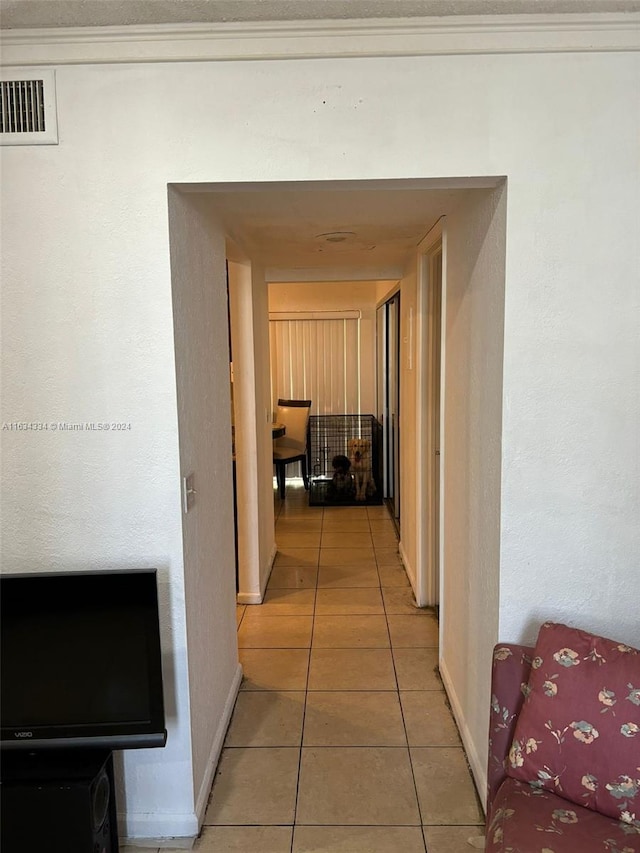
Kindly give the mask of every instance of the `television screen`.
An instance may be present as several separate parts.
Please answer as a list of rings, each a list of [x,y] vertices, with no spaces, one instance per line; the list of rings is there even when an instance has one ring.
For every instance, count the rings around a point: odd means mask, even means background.
[[[2,748],[80,746],[100,746],[115,748],[162,746],[166,740],[164,718],[156,570],[81,572],[0,576],[1,679],[0,712]]]

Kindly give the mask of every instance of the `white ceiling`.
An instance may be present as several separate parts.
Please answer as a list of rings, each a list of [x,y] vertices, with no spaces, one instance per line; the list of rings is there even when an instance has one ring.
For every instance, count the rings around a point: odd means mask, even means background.
[[[561,13],[620,12],[640,10],[640,0],[0,0],[0,27],[7,29],[37,27],[114,26],[164,23],[169,24],[336,19],[394,18],[453,15],[535,14]]]
[[[192,185],[180,188],[189,192],[206,192],[208,205],[230,238],[244,254],[265,267],[269,281],[311,281],[395,279],[401,276],[416,247],[442,215],[450,214],[477,187],[495,186],[497,179],[484,179],[480,181],[467,180],[406,182],[392,181],[265,185],[260,188],[242,186]],[[327,240],[326,235],[345,234],[344,241]]]

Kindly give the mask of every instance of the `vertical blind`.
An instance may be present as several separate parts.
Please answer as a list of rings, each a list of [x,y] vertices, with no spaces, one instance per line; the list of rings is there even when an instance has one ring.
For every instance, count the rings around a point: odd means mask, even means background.
[[[274,409],[278,399],[312,399],[312,414],[360,414],[360,327],[359,312],[346,312],[339,316],[334,313],[323,317],[319,311],[312,315],[300,315],[294,319],[289,315],[270,315],[271,390]]]

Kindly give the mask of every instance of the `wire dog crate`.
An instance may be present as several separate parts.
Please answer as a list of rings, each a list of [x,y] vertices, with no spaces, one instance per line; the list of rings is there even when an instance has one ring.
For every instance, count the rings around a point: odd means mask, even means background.
[[[332,415],[314,415],[310,417],[308,443],[310,481],[309,504],[313,506],[328,505],[370,505],[382,503],[382,430],[380,424],[373,415],[336,414]]]

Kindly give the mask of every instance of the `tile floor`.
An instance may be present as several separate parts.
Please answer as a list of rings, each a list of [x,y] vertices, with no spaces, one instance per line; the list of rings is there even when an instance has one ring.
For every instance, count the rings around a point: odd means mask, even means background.
[[[456,728],[436,671],[438,631],[434,613],[415,608],[409,583],[399,559],[395,529],[384,507],[308,507],[305,490],[288,485],[285,502],[276,499],[276,538],[279,548],[263,605],[238,608],[238,637],[244,676],[214,782],[203,831],[194,848],[199,853],[464,853],[482,847],[483,817]],[[141,848],[124,848],[124,853],[141,853]]]

